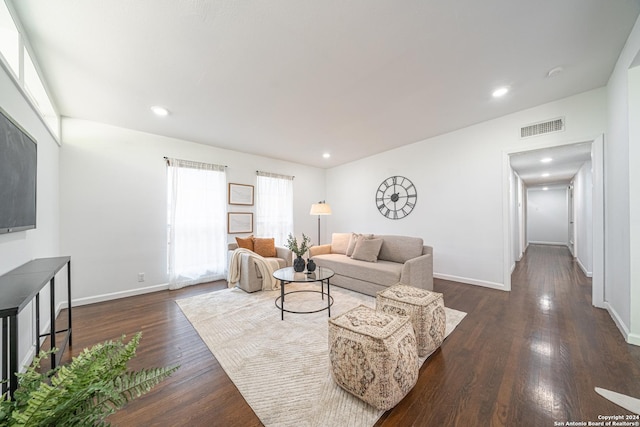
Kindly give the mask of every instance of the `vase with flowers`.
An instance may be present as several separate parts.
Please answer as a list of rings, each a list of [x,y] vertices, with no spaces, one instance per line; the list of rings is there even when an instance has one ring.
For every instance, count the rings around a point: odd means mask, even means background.
[[[307,251],[309,247],[310,238],[303,233],[302,236],[303,238],[301,244],[299,245],[296,238],[290,233],[288,236],[287,243],[286,247],[290,250],[296,255],[296,259],[294,259],[293,264],[294,271],[299,272],[304,271],[305,267],[305,261],[302,257]]]

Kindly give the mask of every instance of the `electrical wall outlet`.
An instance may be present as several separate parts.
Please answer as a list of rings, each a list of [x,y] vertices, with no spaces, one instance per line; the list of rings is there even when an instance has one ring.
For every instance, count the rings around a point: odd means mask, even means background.
[[[139,273],[138,274],[138,282],[144,282],[145,280],[145,273],[143,272]]]

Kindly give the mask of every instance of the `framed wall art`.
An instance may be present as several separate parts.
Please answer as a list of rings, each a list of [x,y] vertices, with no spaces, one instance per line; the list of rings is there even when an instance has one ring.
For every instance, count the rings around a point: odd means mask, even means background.
[[[251,233],[253,232],[253,213],[249,212],[228,212],[228,234]]]
[[[252,206],[254,203],[254,185],[249,185],[233,183],[228,183],[228,203],[231,205],[239,205]]]

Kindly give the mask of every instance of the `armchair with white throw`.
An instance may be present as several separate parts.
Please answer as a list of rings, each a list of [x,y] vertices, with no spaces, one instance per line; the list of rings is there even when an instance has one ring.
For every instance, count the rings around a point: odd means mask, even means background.
[[[228,243],[228,281],[230,287],[236,286],[247,292],[254,292],[262,290],[269,290],[278,288],[279,284],[272,275],[275,270],[292,266],[292,252],[287,248],[275,246],[272,239],[263,239],[250,237],[246,239],[236,239],[237,243]],[[239,242],[243,247],[239,249]]]

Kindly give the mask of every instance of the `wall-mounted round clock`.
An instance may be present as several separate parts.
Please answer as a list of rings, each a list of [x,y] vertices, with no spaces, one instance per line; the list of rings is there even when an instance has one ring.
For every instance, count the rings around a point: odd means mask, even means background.
[[[393,176],[384,180],[377,189],[376,196],[376,205],[381,214],[387,218],[395,220],[404,218],[411,213],[415,206],[417,201],[417,191],[415,185],[407,178],[400,176]]]

